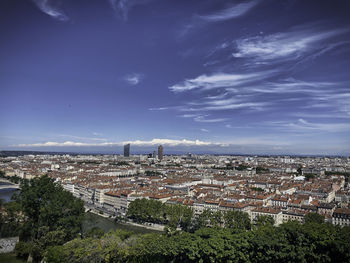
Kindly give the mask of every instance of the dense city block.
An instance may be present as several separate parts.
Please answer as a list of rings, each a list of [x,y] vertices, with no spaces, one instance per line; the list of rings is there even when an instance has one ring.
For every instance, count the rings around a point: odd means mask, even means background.
[[[117,155],[27,155],[15,157],[1,157],[0,167],[6,177],[13,180],[34,178],[43,175],[48,175],[76,197],[84,201],[86,210],[113,218],[125,218],[144,223],[148,222],[162,227],[170,218],[155,219],[150,217],[140,220],[128,210],[137,199],[155,200],[164,205],[180,205],[189,208],[193,214],[193,218],[197,218],[206,211],[213,213],[219,212],[236,211],[247,213],[253,225],[261,215],[271,217],[276,226],[293,219],[303,223],[307,214],[314,213],[322,215],[325,221],[337,225],[344,226],[350,224],[350,214],[348,178],[350,171],[350,160],[346,157],[308,157],[286,156],[229,156],[195,155],[165,156],[160,158],[155,155],[132,155],[128,157]],[[180,227],[180,220],[174,227]]]

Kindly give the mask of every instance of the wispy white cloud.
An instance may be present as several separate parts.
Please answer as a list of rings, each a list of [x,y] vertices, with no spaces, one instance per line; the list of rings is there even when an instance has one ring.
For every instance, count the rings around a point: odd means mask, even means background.
[[[95,132],[91,133],[95,136],[103,136],[103,134],[101,133]]]
[[[299,63],[303,63],[350,43],[348,40],[339,41],[340,38],[349,37],[350,30],[345,28],[331,28],[321,23],[316,23],[295,27],[287,31],[264,35],[262,31],[258,36],[250,37],[245,37],[232,41],[225,39],[220,43],[212,46],[207,54],[206,58],[210,58],[209,64],[214,66],[206,69],[207,73],[190,78],[169,87],[169,90],[175,93],[189,93],[189,99],[178,106],[170,108],[182,112],[187,112],[182,116],[187,116],[198,122],[208,114],[214,114],[213,119],[222,119],[227,120],[228,113],[237,112],[244,114],[256,113],[262,115],[261,111],[272,116],[277,112],[290,120],[292,112],[302,112],[306,109],[311,113],[317,111],[325,116],[329,116],[329,111],[344,116],[350,115],[350,108],[348,90],[349,83],[338,81],[333,78],[327,78],[323,76],[315,76],[316,80],[299,80],[292,77]],[[219,12],[208,16],[208,21],[228,17],[229,12]],[[316,125],[312,126],[299,123],[309,129],[325,130],[326,126]],[[343,125],[335,125],[328,128],[330,131],[331,127],[341,130]],[[204,22],[198,24],[204,26]]]
[[[261,111],[265,106],[271,105],[271,102],[248,102],[244,103],[229,103],[225,105],[221,105],[203,106],[201,107],[196,109],[196,110],[203,111],[220,111],[227,110],[244,109],[248,109],[257,111]]]
[[[76,147],[87,146],[106,146],[110,144],[106,143],[91,143],[75,142],[71,141],[59,142],[55,142],[50,141],[42,143],[24,144],[15,145],[13,146],[20,147],[73,147],[78,146]]]
[[[169,147],[179,147],[183,146],[188,147],[217,147],[222,148],[233,147],[237,145],[273,145],[275,146],[288,145],[288,143],[284,141],[280,141],[276,139],[268,137],[242,137],[236,139],[225,142],[214,142],[197,140],[179,139],[164,139],[140,140],[134,140],[119,142],[88,143],[77,142],[71,141],[60,142],[50,141],[41,143],[21,144],[16,145],[12,145],[12,147],[34,148],[39,147],[111,147],[122,146],[129,143],[131,144],[131,147],[141,147],[154,146],[161,145]],[[209,130],[202,129],[203,132],[207,132]]]
[[[124,79],[127,83],[131,85],[135,85],[139,84],[142,79],[143,79],[144,75],[143,74],[135,73],[131,73],[133,74],[126,75],[124,78]]]
[[[202,128],[201,127],[200,131],[208,133],[210,131],[208,129]]]
[[[303,81],[292,78],[287,78],[289,79],[282,80],[278,82],[271,82],[263,83],[263,85],[257,86],[252,86],[247,88],[250,92],[271,93],[275,94],[286,93],[305,93],[318,94],[326,92],[330,90],[335,87],[338,83],[331,82],[311,81]]]
[[[188,118],[192,118],[197,117],[202,115],[199,114],[185,114],[177,116],[179,117]]]
[[[338,112],[338,113],[346,116],[350,116],[350,93],[343,89],[335,89],[333,90],[329,90],[324,92],[320,92],[314,95],[312,99],[312,103],[307,104],[302,108],[307,109],[323,109],[321,108],[332,110]]]
[[[96,147],[117,146],[121,146],[128,143],[134,146],[154,146],[158,145],[177,146],[211,146],[215,145],[219,146],[225,144],[204,141],[198,140],[190,140],[184,139],[180,140],[168,139],[153,139],[148,141],[144,140],[138,140],[118,142],[114,142],[92,143],[88,143],[68,141],[62,142],[46,142],[42,143],[24,144],[14,145],[17,147]]]
[[[265,146],[270,145],[275,147],[278,146],[283,146],[290,145],[290,142],[286,141],[287,140],[282,140],[278,138],[274,138],[270,136],[254,136],[250,137],[242,137],[230,140],[227,142],[225,143],[230,146],[241,145],[247,146],[250,145],[263,145]]]
[[[201,115],[203,116],[198,116],[193,119],[195,122],[212,123],[222,122],[227,120],[227,118],[207,118],[205,117],[209,115],[203,115],[205,116]]]
[[[137,141],[128,141],[123,143],[129,143],[133,145],[143,146],[152,145],[160,145],[179,146],[181,145],[186,146],[199,146],[218,145],[222,145],[219,143],[209,142],[197,140],[190,140],[184,139],[180,140],[168,139],[154,139],[150,141],[135,140]]]
[[[216,22],[228,20],[232,19],[237,18],[244,15],[257,5],[260,1],[256,0],[252,0],[252,1],[245,2],[237,4],[234,4],[224,9],[211,14],[197,16],[201,19],[208,22]]]
[[[186,114],[180,115],[177,117],[188,118],[192,118],[195,122],[208,123],[212,123],[223,122],[227,120],[227,118],[207,118],[211,115],[207,114],[197,113],[199,114]],[[188,111],[192,111],[195,109],[188,109]],[[187,109],[182,109],[185,110]],[[199,109],[198,111],[200,111]]]
[[[346,122],[347,123],[332,123],[328,122],[324,123],[320,123],[310,122],[302,118],[299,118],[298,120],[294,122],[282,121],[270,122],[266,124],[279,128],[286,129],[290,131],[305,132],[315,131],[336,132],[343,132],[350,131],[350,123]]]
[[[168,110],[171,108],[169,107],[156,107],[154,108],[149,108],[150,111],[161,111]]]
[[[313,81],[312,80],[304,81],[292,78],[270,81],[266,79],[270,78],[274,78],[275,71],[259,72],[248,74],[225,74],[219,73],[208,76],[202,75],[193,79],[185,80],[184,83],[175,85],[169,88],[171,90],[176,93],[185,91],[190,92],[197,90],[202,91],[199,93],[191,93],[196,95],[198,99],[188,102],[181,106],[172,107],[171,109],[189,113],[190,114],[198,114],[190,112],[200,112],[199,115],[203,115],[206,112],[232,110],[260,111],[274,108],[283,109],[292,102],[296,103],[293,107],[300,110],[313,107],[332,108],[336,111],[350,114],[348,99],[350,95],[345,88],[349,83],[335,82]]]
[[[32,0],[42,12],[48,15],[57,20],[62,21],[68,21],[69,19],[69,17],[60,9],[58,5],[59,3],[58,1],[50,0]]]
[[[232,56],[238,58],[250,58],[256,60],[270,61],[270,60],[275,62],[280,59],[296,60],[309,53],[312,54],[317,51],[321,52],[325,52],[337,46],[329,43],[321,45],[322,41],[326,40],[339,35],[350,32],[346,29],[322,30],[310,26],[310,27],[301,28],[287,32],[277,33],[264,36],[257,36],[249,38],[243,38],[235,41],[236,51],[232,53]]]
[[[118,16],[119,16],[123,19],[126,20],[128,19],[128,15],[129,9],[130,8],[128,4],[129,1],[127,0],[108,0],[111,6]]]
[[[154,0],[108,0],[108,1],[118,17],[119,17],[125,21],[129,20],[128,19],[128,16],[131,9],[138,5],[144,5]]]
[[[226,97],[215,99],[207,97],[196,102],[189,103],[190,107],[181,110],[188,110],[186,111],[191,112],[218,111],[222,110],[243,109],[252,109],[259,110],[263,107],[267,106],[271,104],[271,102],[254,101],[256,94],[238,94],[236,92],[232,94],[228,93],[224,93]]]
[[[245,84],[251,82],[268,78],[272,76],[276,71],[264,71],[262,72],[241,74],[237,73],[217,73],[210,75],[201,75],[195,78],[185,80],[183,83],[174,85],[169,87],[170,90],[174,92],[181,92],[188,91],[196,89],[207,90],[220,88],[224,88],[233,87]]]
[[[217,52],[220,51],[224,50],[230,47],[231,45],[232,44],[228,41],[224,41],[226,42],[223,42],[215,46],[206,56],[206,57],[210,57]],[[206,64],[208,63],[209,65],[213,63],[211,62],[207,62]]]
[[[251,10],[260,3],[260,0],[252,0],[244,2],[230,5],[225,8],[215,11],[211,13],[199,15],[195,15],[192,17],[190,22],[183,26],[183,28],[179,31],[178,35],[178,39],[182,39],[191,32],[210,23],[213,23],[225,21],[241,17],[248,13]]]
[[[105,138],[88,137],[77,136],[64,134],[60,134],[59,136],[58,134],[58,137],[74,139],[82,140],[93,141],[107,141],[107,139]],[[96,135],[94,134],[92,135],[98,136],[100,135]]]
[[[340,118],[338,119],[346,118],[350,118],[350,111],[349,113],[339,112],[332,112],[332,111],[328,113],[317,113],[299,112],[295,112],[291,114],[291,116],[295,116],[301,118],[324,118],[329,119]]]

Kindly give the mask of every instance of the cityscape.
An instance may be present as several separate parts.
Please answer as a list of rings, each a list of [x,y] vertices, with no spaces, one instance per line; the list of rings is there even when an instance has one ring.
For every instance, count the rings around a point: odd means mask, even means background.
[[[265,0],[2,0],[0,4],[0,177],[0,263],[59,263],[214,262],[350,262],[350,15],[350,2],[346,0]]]
[[[324,215],[326,221],[335,225],[350,226],[350,192],[348,186],[348,177],[350,173],[350,157],[308,157],[274,156],[228,156],[196,155],[191,154],[175,156],[167,155],[163,156],[163,148],[160,144],[157,151],[146,155],[132,155],[130,151],[131,147],[128,143],[124,148],[124,155],[27,155],[16,157],[1,157],[0,168],[7,176],[28,179],[47,174],[62,184],[63,188],[84,201],[85,205],[98,214],[114,217],[119,216],[126,216],[129,204],[135,200],[143,198],[157,200],[167,204],[179,204],[191,207],[195,214],[199,215],[206,209],[217,211],[235,210],[247,212],[252,222],[260,215],[273,216],[276,225],[292,220],[297,220],[303,224],[305,215],[312,212]]]

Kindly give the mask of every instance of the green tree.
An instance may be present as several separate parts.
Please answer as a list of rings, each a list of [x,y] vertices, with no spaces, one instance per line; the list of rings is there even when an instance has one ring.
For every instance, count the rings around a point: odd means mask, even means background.
[[[46,262],[55,263],[64,263],[69,262],[67,250],[65,250],[63,246],[50,246],[52,247],[48,247],[46,251],[45,250],[44,258]],[[72,262],[71,260],[70,262]]]
[[[269,226],[273,226],[275,222],[272,216],[265,215],[261,215],[257,217],[255,222],[257,227],[260,228],[260,227]]]
[[[166,211],[166,216],[168,220],[168,226],[173,229],[176,229],[179,224],[181,220],[182,214],[182,206],[177,204],[175,205],[170,205],[166,206],[165,213]]]
[[[127,217],[137,222],[142,223],[146,222],[166,224],[166,222],[169,228],[175,229],[180,226],[184,230],[188,231],[191,227],[192,220],[193,216],[193,212],[192,208],[182,205],[178,204],[172,205],[164,204],[160,201],[156,200],[149,200],[144,198],[142,199],[137,199],[130,203],[127,213]]]
[[[205,209],[202,213],[195,217],[193,224],[192,230],[194,231],[199,229],[203,227],[205,227],[209,225],[212,214],[211,210]]]
[[[81,231],[81,225],[84,213],[84,202],[76,198],[70,193],[66,191],[52,179],[47,176],[43,176],[27,181],[22,181],[19,194],[15,198],[19,205],[25,219],[23,225],[20,230],[20,241],[32,242],[33,254],[38,252],[40,258],[40,253],[47,247],[66,242],[77,236]]]
[[[164,214],[165,216],[165,208],[162,202],[155,200],[148,200],[144,198],[142,199],[137,199],[130,203],[129,208],[128,206],[127,216],[137,222],[144,223],[144,222],[159,223],[163,223],[165,219]]]
[[[300,175],[302,175],[302,167],[298,167],[297,169],[297,173]]]
[[[239,171],[247,170],[247,169],[251,167],[248,166],[243,164],[241,164],[238,166],[234,168]]]
[[[17,236],[19,232],[21,225],[21,221],[23,218],[21,215],[20,211],[20,207],[18,203],[11,201],[13,202],[5,203],[2,206],[3,211],[0,215],[0,237],[10,237]]]
[[[248,213],[240,211],[226,211],[224,214],[223,219],[224,217],[224,223],[226,228],[239,229],[249,230],[251,227],[250,219]]]
[[[183,205],[177,204],[173,205],[166,205],[164,206],[166,214],[167,220],[168,218],[168,222],[167,224],[169,228],[175,229],[180,226],[183,230],[187,231],[190,229],[193,215],[193,210],[189,207]]]
[[[210,223],[212,227],[221,227],[223,223],[223,216],[221,211],[214,211],[216,212],[212,212],[210,218]]]
[[[132,233],[125,231],[117,230],[114,232],[110,232],[99,238],[88,237],[83,239],[77,238],[61,246],[51,246],[47,248],[44,258],[46,262],[52,262],[57,263],[70,262],[74,263],[83,262],[126,262],[129,255],[129,251],[134,245],[136,238]]]
[[[325,222],[325,217],[322,215],[315,213],[309,213],[305,215],[304,220],[306,224],[309,223],[314,223],[321,224]]]
[[[193,209],[191,207],[183,206],[182,207],[182,217],[180,223],[181,228],[185,231],[189,231],[191,227],[192,223],[192,220],[194,216]]]
[[[263,262],[306,262],[301,260],[297,261],[294,257],[294,253],[290,254],[292,250],[285,236],[281,234],[281,233],[277,227],[269,226],[271,227],[267,227],[259,228],[253,231],[251,238],[249,241],[250,245],[250,252],[249,261],[254,263]]]
[[[334,239],[332,243],[329,247],[330,253],[330,257],[333,261],[334,262],[350,262],[350,226],[346,226],[344,227],[336,227],[335,229],[336,231]]]
[[[94,227],[90,229],[89,229],[84,236],[87,237],[97,238],[101,238],[105,233],[106,232],[102,229],[98,227]]]
[[[256,168],[256,173],[258,174],[262,174],[270,172],[269,171],[269,169],[264,167],[258,166]]]
[[[239,232],[238,234],[233,231],[229,229],[217,229],[203,228],[195,232],[197,246],[196,244],[197,250],[198,249],[195,262],[248,262],[249,248],[248,238],[249,236],[248,232]]]
[[[307,174],[304,174],[306,180],[309,181],[311,180],[309,179],[313,179],[317,177],[317,175],[315,174],[309,173],[305,173]]]
[[[15,249],[15,251],[16,257],[20,258],[24,260],[27,260],[28,257],[31,253],[33,249],[33,244],[30,242],[26,242],[20,241],[16,244]]]
[[[255,228],[249,231],[225,228],[202,228],[192,233],[178,231],[172,235],[158,234],[133,235],[124,231],[111,232],[98,239],[94,238],[76,239],[61,246],[49,246],[45,254],[45,262],[158,262],[261,262],[349,262],[350,256],[350,227],[341,228],[330,224],[318,224],[312,223],[303,225],[296,221],[290,221],[277,227],[270,225],[260,228]]]

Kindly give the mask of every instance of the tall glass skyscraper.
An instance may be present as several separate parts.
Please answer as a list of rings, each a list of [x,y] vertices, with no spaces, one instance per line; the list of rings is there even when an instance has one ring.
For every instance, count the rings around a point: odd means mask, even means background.
[[[130,155],[130,144],[126,144],[125,146],[124,144],[124,157],[129,157]]]
[[[163,159],[163,147],[164,146],[160,145],[158,147],[158,159],[161,160]]]

